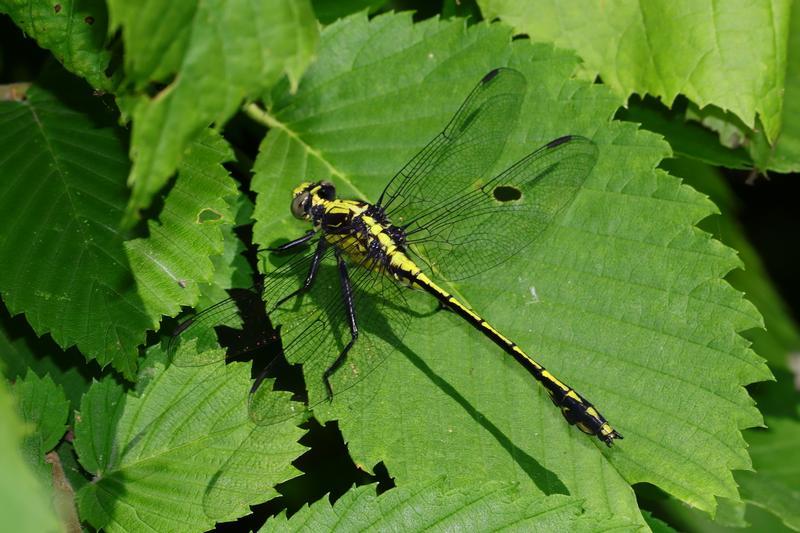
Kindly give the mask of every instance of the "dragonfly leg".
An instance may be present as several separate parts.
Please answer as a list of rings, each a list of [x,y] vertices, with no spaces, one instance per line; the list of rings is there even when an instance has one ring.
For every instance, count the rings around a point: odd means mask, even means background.
[[[327,243],[324,239],[320,239],[315,252],[305,280],[302,286],[283,298],[274,305],[278,307],[290,299],[308,290],[313,284],[316,278],[321,261],[327,247]]]
[[[304,235],[300,237],[288,242],[275,247],[270,247],[259,249],[258,252],[266,251],[279,253],[291,250],[306,244],[316,234],[315,230],[308,230]]]
[[[342,365],[346,358],[347,354],[358,338],[358,329],[352,288],[346,263],[341,257],[340,253],[336,249],[336,257],[339,270],[340,281],[344,303],[350,329],[351,339],[331,365],[323,374],[323,378],[327,391],[329,401],[332,400],[333,392],[330,382],[330,378],[337,369]]]

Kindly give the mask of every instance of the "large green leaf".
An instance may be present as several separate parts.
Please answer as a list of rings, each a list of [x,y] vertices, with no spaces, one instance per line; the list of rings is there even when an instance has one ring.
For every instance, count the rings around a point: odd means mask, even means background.
[[[247,513],[249,505],[267,500],[277,495],[272,486],[298,472],[290,462],[305,450],[297,441],[303,432],[290,423],[265,427],[254,426],[247,414],[246,400],[249,384],[249,365],[238,364],[185,368],[173,366],[165,370],[161,362],[145,369],[150,380],[139,394],[125,393],[110,380],[96,383],[85,397],[76,429],[76,450],[83,465],[96,479],[81,489],[78,496],[81,517],[96,528],[111,532],[149,529],[159,531],[208,530],[217,521],[229,520]]]
[[[365,530],[400,531],[567,531],[579,532],[602,531],[637,531],[641,529],[639,524],[604,516],[585,514],[579,499],[561,495],[542,497],[524,493],[517,486],[497,483],[462,487],[448,491],[441,479],[413,488],[396,488],[380,496],[376,495],[374,486],[365,486],[349,491],[332,506],[328,501],[319,501],[288,518],[283,514],[268,522],[259,532],[296,531],[361,531]]]
[[[727,278],[735,288],[746,293],[763,314],[766,328],[747,331],[744,335],[751,340],[757,353],[765,357],[776,372],[778,383],[769,383],[758,387],[755,396],[767,418],[768,430],[755,429],[745,432],[755,472],[747,471],[736,472],[735,478],[740,490],[743,501],[752,506],[757,506],[779,517],[788,526],[800,531],[800,481],[791,469],[782,468],[794,462],[791,453],[796,447],[799,427],[797,420],[799,402],[793,381],[794,375],[788,372],[787,364],[792,353],[800,349],[800,333],[778,291],[772,284],[760,258],[737,221],[739,206],[726,181],[715,168],[692,161],[679,158],[664,162],[664,167],[677,176],[685,177],[690,184],[711,197],[720,208],[721,214],[706,220],[703,224],[721,240],[738,251],[745,268],[731,272]],[[743,509],[743,504],[731,509],[741,515],[738,521],[740,526],[754,514],[752,508]],[[768,417],[772,411],[777,416]]]
[[[49,501],[49,494],[24,459],[20,449],[25,438],[29,435],[33,428],[25,424],[17,415],[12,397],[7,390],[5,380],[0,379],[0,424],[3,429],[0,433],[0,489],[0,514],[3,518],[3,527],[11,531],[29,532],[60,531],[60,527]]]
[[[210,281],[215,271],[209,257],[223,252],[222,226],[233,223],[233,214],[224,198],[237,192],[221,163],[229,158],[229,150],[218,135],[207,133],[190,146],[177,180],[163,206],[159,222],[149,222],[150,237],[126,242],[117,228],[127,201],[125,177],[129,169],[123,132],[111,126],[106,108],[99,102],[90,100],[88,88],[60,74],[41,86],[33,86],[23,102],[0,102],[0,174],[2,178],[0,201],[6,230],[0,238],[0,290],[11,314],[24,313],[39,336],[48,331],[63,348],[75,344],[87,357],[96,358],[101,365],[111,364],[129,378],[135,374],[137,346],[144,341],[145,331],[156,327],[162,315],[177,315],[181,305],[195,305],[200,295],[199,283]]]
[[[760,0],[756,2],[716,2],[712,0],[650,1],[646,2],[622,1],[609,4],[598,0],[585,0],[578,2],[560,2],[553,0],[518,2],[511,0],[479,0],[485,19],[499,17],[520,32],[528,34],[535,41],[555,42],[559,46],[575,49],[592,71],[600,74],[604,83],[625,98],[632,93],[656,95],[669,106],[678,94],[683,94],[701,107],[711,104],[733,112],[752,129],[763,129],[770,143],[774,143],[782,131],[783,107],[790,94],[784,94],[788,52],[791,0]]]
[[[569,79],[577,64],[572,55],[517,40],[501,25],[479,25],[467,29],[462,21],[412,23],[409,15],[387,15],[368,20],[360,14],[325,28],[319,60],[309,69],[296,94],[272,95],[273,106],[263,120],[273,127],[261,148],[253,184],[257,193],[255,240],[263,245],[307,229],[288,214],[289,193],[299,180],[331,178],[342,195],[376,199],[387,179],[441,129],[475,83],[491,68],[509,64],[522,71],[529,81],[527,100],[498,170],[555,137],[572,132],[593,138],[601,151],[598,165],[574,204],[539,243],[488,275],[449,285],[495,325],[595,403],[626,439],[610,451],[566,425],[535,381],[449,312],[414,318],[412,328],[378,372],[373,372],[345,397],[315,410],[320,419],[337,418],[357,464],[373,465],[382,460],[400,486],[444,472],[453,484],[490,479],[519,480],[528,491],[569,493],[586,499],[587,510],[642,520],[627,483],[647,481],[706,511],[714,511],[716,496],[738,497],[731,471],[751,466],[740,431],[763,421],[742,385],[771,376],[737,332],[761,325],[759,314],[721,278],[740,263],[733,252],[693,226],[715,210],[709,201],[664,172],[652,170],[669,151],[667,144],[630,124],[609,122],[619,101],[604,88]],[[305,376],[308,386],[319,386],[319,376]]]
[[[96,89],[108,91],[114,89],[120,77],[108,72],[112,54],[104,48],[108,27],[108,15],[104,0],[0,0],[0,13],[8,13],[19,27],[29,36],[35,39],[40,46],[50,50],[64,67],[87,80]]]
[[[133,283],[122,245],[122,236],[115,230],[126,199],[124,179],[128,166],[119,132],[94,120],[103,114],[84,97],[79,106],[59,99],[61,94],[86,95],[87,89],[62,76],[56,79],[65,86],[61,93],[42,86],[31,87],[24,102],[0,102],[0,172],[3,176],[0,200],[6,229],[0,241],[0,285],[4,300],[12,314],[25,312],[37,335],[48,331],[63,348],[75,344],[88,356],[97,358],[102,365],[112,362],[121,372],[131,375],[135,366],[136,347],[143,339],[144,330],[155,326],[155,321],[147,317],[137,294],[130,289]]]
[[[124,0],[111,0],[109,4],[112,31],[121,27],[125,49],[126,84],[131,88],[124,101],[124,106],[134,122],[130,154],[134,163],[128,181],[133,190],[125,219],[130,223],[164,185],[181,160],[187,145],[212,123],[222,125],[245,99],[254,97],[271,86],[285,73],[294,86],[313,56],[318,36],[317,24],[308,0],[273,0],[255,3],[244,0],[203,2],[196,0],[165,4],[157,0],[133,4]],[[157,94],[153,94],[153,83],[166,85],[158,88]]]

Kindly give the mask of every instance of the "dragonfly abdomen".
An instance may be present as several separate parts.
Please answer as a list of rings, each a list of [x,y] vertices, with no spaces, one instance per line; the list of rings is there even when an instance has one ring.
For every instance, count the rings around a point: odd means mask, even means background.
[[[463,318],[490,339],[518,362],[535,378],[543,385],[551,400],[560,410],[567,421],[585,433],[596,436],[611,447],[614,439],[622,439],[621,435],[613,429],[592,404],[573,389],[559,380],[527,354],[515,343],[504,336],[480,316],[444,290],[418,270],[411,274],[414,285],[418,286],[434,296],[445,306]]]

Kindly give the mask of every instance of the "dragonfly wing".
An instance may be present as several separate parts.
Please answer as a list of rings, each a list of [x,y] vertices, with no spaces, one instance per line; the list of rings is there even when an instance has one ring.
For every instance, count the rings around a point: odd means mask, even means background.
[[[444,130],[421,151],[390,181],[377,203],[390,217],[393,223],[402,226],[410,224],[420,215],[439,208],[453,197],[479,181],[490,171],[501,154],[512,130],[526,91],[526,80],[521,73],[513,69],[501,68],[492,71],[483,78],[466,99]]]
[[[590,140],[579,136],[569,136],[554,140],[527,156],[488,182],[476,183],[435,208],[418,215],[414,224],[407,229],[407,241],[412,251],[432,270],[450,280],[461,280],[483,272],[500,264],[537,239],[550,225],[560,212],[570,204],[597,161],[598,153],[596,145]]]
[[[302,364],[308,395],[308,408],[328,399],[322,375],[333,363],[351,338],[346,307],[342,293],[338,267],[331,253],[321,264],[314,284],[309,292],[274,309],[269,316],[279,326],[286,359],[292,364]],[[335,402],[347,391],[377,368],[405,334],[410,318],[405,309],[405,298],[397,284],[369,263],[349,264],[349,270],[359,335],[344,363],[330,378]],[[292,415],[274,407],[277,398],[268,368],[257,380],[251,392],[249,404],[251,417],[258,425],[269,425],[283,420]]]
[[[215,304],[183,322],[173,334],[168,343],[168,352],[170,363],[183,367],[189,367],[202,366],[223,360],[226,356],[226,350],[220,347],[218,339],[218,328],[224,326],[234,329],[241,328],[243,323],[240,313],[240,307],[235,298],[229,298]],[[260,301],[258,293],[252,295]]]
[[[278,258],[280,262],[262,285],[246,290],[238,289],[231,291],[235,296],[217,303],[185,321],[177,328],[168,344],[168,354],[172,363],[182,367],[202,366],[223,360],[226,356],[233,356],[252,351],[273,340],[272,329],[266,316],[269,307],[299,288],[313,260],[316,246],[312,245],[292,255]],[[227,349],[220,348],[220,335],[224,328],[229,328],[231,344]]]

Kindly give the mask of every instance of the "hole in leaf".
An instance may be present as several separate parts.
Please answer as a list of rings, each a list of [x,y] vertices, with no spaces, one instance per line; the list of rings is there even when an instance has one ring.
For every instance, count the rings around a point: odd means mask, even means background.
[[[218,212],[210,208],[203,208],[198,214],[197,219],[197,223],[201,223],[214,222],[222,219],[222,215]]]
[[[493,195],[496,200],[500,202],[509,202],[513,201],[518,200],[522,197],[522,192],[518,188],[510,186],[497,186],[493,191]]]

